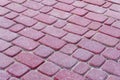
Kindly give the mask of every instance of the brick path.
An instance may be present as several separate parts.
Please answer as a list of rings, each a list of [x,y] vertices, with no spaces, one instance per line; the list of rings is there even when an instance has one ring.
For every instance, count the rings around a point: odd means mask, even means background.
[[[120,40],[119,42],[120,36],[120,0],[0,0],[0,80],[120,80]]]

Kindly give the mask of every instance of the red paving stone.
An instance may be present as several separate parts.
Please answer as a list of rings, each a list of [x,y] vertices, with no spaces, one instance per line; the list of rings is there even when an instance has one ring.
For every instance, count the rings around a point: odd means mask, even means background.
[[[72,68],[77,62],[77,60],[73,58],[72,57],[67,55],[60,52],[57,52],[55,53],[48,58],[49,60],[50,61],[62,67],[67,68]]]
[[[13,64],[9,67],[7,69],[8,72],[13,75],[17,77],[20,77],[21,76],[29,70],[30,69],[26,66],[22,64],[18,63],[15,63]],[[22,69],[22,70],[21,71],[21,69]]]
[[[6,72],[2,70],[0,70],[0,79],[3,80],[8,80],[10,77],[10,75]]]
[[[103,71],[97,69],[93,69],[91,70],[87,73],[86,77],[91,80],[101,80],[99,79],[104,80],[105,80],[107,76],[107,73]]]
[[[15,59],[20,62],[26,65],[31,68],[35,68],[40,65],[40,64],[44,62],[43,59],[42,59],[39,57],[33,54],[29,53],[22,52],[16,56]],[[25,57],[27,58],[24,58]],[[30,61],[31,60],[33,61]]]
[[[68,70],[62,70],[58,72],[55,77],[54,80],[84,80],[84,78],[82,76]]]
[[[120,0],[0,0],[0,80],[120,80]]]
[[[9,57],[8,57],[5,55],[1,53],[0,56],[0,61],[1,59],[0,64],[0,69],[6,68],[8,66],[13,63],[13,59]]]
[[[90,68],[90,66],[86,63],[82,62],[80,63],[75,67],[73,71],[81,75],[84,75]]]
[[[46,62],[42,64],[38,69],[40,72],[49,76],[52,76],[59,71],[60,67],[59,67],[51,62]]]

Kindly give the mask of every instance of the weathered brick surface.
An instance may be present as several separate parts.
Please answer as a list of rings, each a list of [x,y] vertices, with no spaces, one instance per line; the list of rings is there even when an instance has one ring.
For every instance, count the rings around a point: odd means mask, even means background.
[[[14,39],[18,36],[17,34],[4,29],[0,28],[0,38],[6,40],[6,41],[10,41]]]
[[[0,17],[0,27],[4,28],[8,28],[15,24],[15,22],[6,18],[2,17]],[[7,23],[6,24],[6,22],[7,22]]]
[[[120,19],[120,14],[117,12],[111,10],[107,10],[109,11],[105,12],[105,15],[118,19]]]
[[[47,6],[45,6],[41,8],[40,11],[40,12],[45,13],[51,12],[50,11],[54,8]]]
[[[93,22],[91,23],[87,26],[89,29],[96,30],[100,28],[101,27],[101,23],[97,22]]]
[[[8,9],[1,7],[0,8],[0,14],[1,16],[6,14],[10,12]]]
[[[9,19],[13,19],[17,17],[18,15],[18,13],[14,12],[10,12],[4,16]]]
[[[68,80],[72,79],[79,80],[84,80],[83,77],[77,74],[67,70],[60,70],[62,71],[58,72],[54,79],[55,80],[62,80],[60,79],[64,80]]]
[[[116,28],[108,26],[103,26],[98,30],[101,32],[111,36],[119,38],[120,36],[120,30]],[[111,32],[112,32],[112,33],[111,34]]]
[[[28,1],[23,4],[23,5],[34,10],[38,10],[42,7],[44,6],[40,3],[32,1]]]
[[[120,6],[116,4],[112,4],[114,5],[111,5],[110,9],[117,11],[120,11]]]
[[[29,28],[26,28],[19,32],[20,34],[30,38],[34,40],[37,40],[44,36],[44,35],[41,31],[37,31],[33,29]],[[31,33],[32,33],[32,34],[31,35]]]
[[[39,46],[39,47],[34,50],[34,53],[39,56],[45,58],[51,55],[54,51],[54,50],[46,46],[42,45]]]
[[[71,43],[77,43],[81,38],[81,36],[75,34],[69,33],[63,37],[63,41],[64,40]],[[76,30],[77,30],[77,29],[76,28]]]
[[[88,79],[97,80],[97,79],[100,80],[98,79],[105,80],[107,76],[107,74],[103,71],[95,69],[93,69],[89,71],[87,75],[86,75]]]
[[[108,8],[113,4],[111,2],[107,2],[103,5],[104,8]]]
[[[80,26],[72,24],[68,24],[64,27],[64,31],[65,30],[69,32],[74,33],[80,35],[86,34],[85,33],[89,30],[86,28],[84,28]]]
[[[26,1],[25,0],[10,0],[18,3],[22,3]]]
[[[55,27],[60,28],[64,27],[66,25],[66,21],[62,20],[58,20],[54,25]]]
[[[21,47],[22,48],[26,49],[27,50],[32,50],[36,48],[39,44],[39,43],[32,40],[28,38],[24,37],[20,37],[16,39],[13,41],[13,45],[14,44]]]
[[[69,55],[70,55],[78,48],[74,45],[72,44],[68,44],[64,46],[60,51],[61,51]]]
[[[59,71],[60,67],[56,65],[51,62],[45,62],[45,63],[41,65],[38,69],[40,72],[49,76],[52,76]]]
[[[88,50],[92,52],[97,53],[97,54],[102,52],[103,51],[105,47],[101,44],[95,41],[89,40],[85,38],[81,40],[78,44],[78,46]]]
[[[18,63],[15,63],[13,64],[9,67],[8,67],[7,71],[13,75],[19,77],[21,76],[29,70],[30,69],[26,66],[22,64]],[[22,70],[21,71],[21,69],[22,69]]]
[[[104,22],[107,18],[106,16],[95,13],[90,12],[90,14],[89,12],[86,16],[86,18],[96,21],[100,22]]]
[[[119,76],[120,74],[119,69],[120,71],[120,64],[114,61],[110,60],[109,60],[105,62],[102,67],[103,70],[108,72],[117,76]]]
[[[79,1],[75,1],[73,4],[74,6],[82,8],[86,6],[87,4],[87,3]]]
[[[120,0],[0,0],[0,80],[120,80],[120,22]]]
[[[13,63],[13,59],[12,59],[1,53],[0,56],[0,69],[6,68],[7,67],[11,64]]]
[[[25,28],[25,26],[21,24],[17,24],[15,25],[11,27],[10,26],[10,31],[14,32],[18,32],[23,29]]]
[[[84,1],[95,5],[99,5],[99,6],[104,4],[106,2],[103,0],[91,0],[93,1],[89,0],[84,0]]]
[[[41,2],[44,4],[50,6],[55,4],[56,2],[56,0],[52,0],[48,1],[49,0],[45,0]]]
[[[70,4],[74,2],[74,0],[56,0],[64,3]]]
[[[50,55],[49,60],[57,64],[62,67],[67,68],[71,68],[76,64],[77,60],[67,55],[60,52],[58,52],[54,53],[51,57]]]
[[[11,46],[11,44],[3,40],[0,40],[0,51],[4,51],[5,50]]]
[[[99,67],[105,62],[105,58],[101,56],[97,55],[96,55],[91,58],[93,59],[90,59],[89,63],[90,65],[95,67]]]
[[[88,38],[90,38],[94,36],[96,32],[97,31],[91,31],[93,30],[89,31],[84,35],[84,36]]]
[[[120,1],[118,0],[107,0],[114,3],[120,4]]]
[[[115,22],[115,19],[113,18],[108,18],[105,22],[105,24],[110,25]]]
[[[78,49],[73,53],[73,57],[74,57],[79,60],[84,61],[86,61],[90,59],[93,55],[93,53],[83,49]]]
[[[52,80],[52,79],[38,72],[34,71],[31,71],[29,72],[22,77],[23,80],[34,80],[32,79],[39,80]]]
[[[119,40],[115,38],[101,33],[97,33],[97,34],[93,36],[93,39],[99,42],[109,46],[115,46],[118,42]]]
[[[120,21],[117,21],[113,23],[112,26],[120,29],[120,25],[119,27],[120,22],[119,24]]]
[[[90,22],[90,20],[84,18],[76,15],[71,16],[68,20],[68,22],[69,22],[79,25],[83,26],[87,26]]]
[[[0,70],[0,79],[3,80],[8,80],[10,77],[10,75],[6,72],[2,70]]]
[[[47,26],[49,27],[44,28],[42,31],[46,33],[54,36],[59,38],[63,37],[66,33],[64,30],[56,28],[52,26]]]
[[[42,23],[53,24],[55,22],[56,22],[57,19],[55,17],[45,14],[41,14],[43,13],[40,14],[36,16],[35,15],[35,19],[37,19],[39,21],[44,22]]]
[[[41,39],[40,40],[41,43],[50,47],[56,50],[60,49],[61,48],[65,45],[65,41],[58,39],[58,38],[47,35]]]
[[[112,48],[107,48],[109,49],[104,50],[102,53],[103,56],[109,59],[118,60],[120,56],[120,51],[116,49]]]
[[[35,24],[36,22],[37,21],[33,19],[26,16],[17,16],[19,17],[15,18],[15,21],[29,27]]]
[[[12,3],[6,6],[6,7],[16,12],[22,12],[26,10],[26,9],[28,9],[23,6],[19,4],[15,3]]]
[[[118,49],[120,50],[120,43],[118,43],[117,48]]]
[[[75,8],[71,5],[66,4],[62,3],[59,3],[54,6],[54,7],[61,10],[65,11],[69,11],[68,12],[74,9]]]
[[[18,61],[26,65],[31,68],[35,68],[41,64],[42,62],[43,64],[43,60],[39,57],[33,54],[22,52],[15,57],[17,61]],[[25,57],[27,58],[24,58]],[[31,60],[32,60],[32,61],[31,62]]]
[[[63,19],[67,19],[71,14],[60,10],[55,9],[51,11],[50,14],[56,17]]]
[[[32,17],[36,16],[39,12],[38,12],[34,10],[29,9],[23,12],[23,14],[27,16]]]
[[[119,80],[120,78],[120,77],[114,76],[115,75],[111,75],[106,79],[109,80]]]
[[[73,71],[77,73],[82,75],[86,73],[90,68],[91,67],[87,64],[82,62],[80,63],[75,67]]]
[[[12,77],[8,80],[20,80],[18,78]]]
[[[46,24],[40,22],[36,23],[33,27],[32,25],[32,28],[37,30],[41,30],[46,27]]]
[[[21,52],[22,49],[16,46],[13,46],[4,51],[5,54],[9,56],[14,56],[18,54],[20,52]]]
[[[86,9],[93,12],[98,13],[104,13],[106,10],[104,8],[93,5],[88,5],[84,8]]]
[[[4,6],[8,4],[9,3],[11,2],[8,0],[1,0],[0,5],[0,6]]]
[[[84,16],[86,13],[87,15],[87,10],[82,9],[78,8],[77,8],[73,10],[72,13],[77,15]]]

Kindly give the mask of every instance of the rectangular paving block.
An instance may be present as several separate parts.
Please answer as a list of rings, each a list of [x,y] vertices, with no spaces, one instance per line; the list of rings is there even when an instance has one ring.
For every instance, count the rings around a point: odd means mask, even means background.
[[[14,44],[24,49],[28,50],[32,50],[36,48],[39,44],[39,43],[34,41],[34,40],[24,37],[20,37],[16,39],[13,41],[13,45]]]
[[[41,43],[52,48],[56,50],[58,50],[63,47],[66,43],[66,42],[57,38],[52,36],[47,35],[38,41],[42,42]]]

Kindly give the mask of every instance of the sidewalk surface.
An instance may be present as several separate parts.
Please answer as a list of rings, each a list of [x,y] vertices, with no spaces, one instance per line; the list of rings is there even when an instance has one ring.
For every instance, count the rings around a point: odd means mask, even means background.
[[[0,0],[0,80],[120,80],[120,22],[120,0]]]

